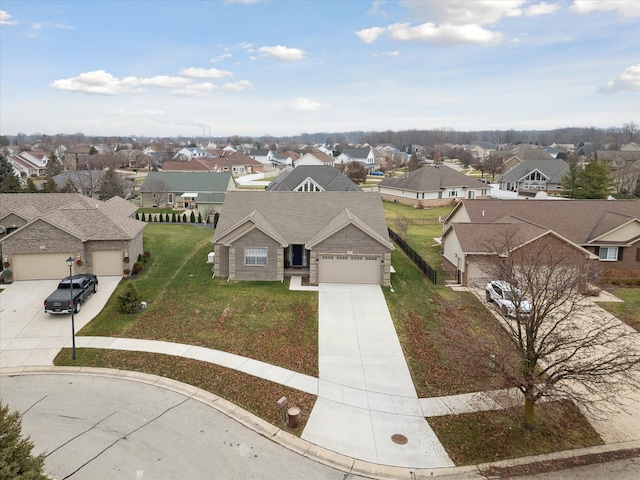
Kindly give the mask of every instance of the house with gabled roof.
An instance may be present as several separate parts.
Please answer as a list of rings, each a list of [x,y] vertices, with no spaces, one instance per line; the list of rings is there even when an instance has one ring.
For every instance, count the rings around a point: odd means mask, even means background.
[[[297,192],[277,192],[232,191],[227,194],[213,240],[215,247],[215,274],[231,280],[252,280],[281,281],[292,272],[308,277],[311,285],[323,282],[338,283],[368,283],[386,286],[390,284],[391,251],[395,248],[389,238],[380,195],[370,192],[318,192],[311,194],[301,194]]]
[[[38,177],[43,176],[46,169],[49,158],[45,152],[41,151],[23,151],[21,153],[9,156],[7,159],[13,168],[15,174],[20,177],[27,176],[34,176]]]
[[[385,177],[377,186],[379,192],[384,200],[416,207],[423,206],[431,206],[448,205],[465,198],[482,198],[490,195],[490,189],[486,184],[446,166],[424,166],[401,177]]]
[[[442,258],[443,268],[463,284],[482,283],[488,279],[482,269],[482,256],[497,254],[497,246],[503,245],[507,234],[511,237],[509,248],[515,249],[550,236],[573,252],[594,261],[594,267],[618,270],[640,270],[640,204],[636,201],[580,200],[495,200],[466,200],[458,204],[444,220],[444,227],[442,235],[443,254]]]
[[[293,168],[288,168],[281,174],[267,187],[267,191],[319,192],[330,191],[362,191],[355,183],[334,167],[306,165]]]
[[[304,165],[323,165],[334,166],[335,162],[335,158],[319,151],[316,151],[305,154],[294,162],[294,166],[296,167]]]
[[[375,169],[379,168],[380,164],[376,165],[376,156],[372,148],[345,148],[335,160],[335,164],[347,164],[354,161],[361,163],[369,173],[373,172]]]
[[[522,162],[505,172],[496,180],[500,189],[510,191],[537,191],[558,192],[562,190],[561,183],[562,179],[569,171],[569,166],[563,159],[530,159]]]
[[[124,262],[125,257],[136,259],[143,251],[143,230],[145,223],[132,218],[137,208],[134,204],[116,196],[104,202],[76,193],[30,193],[26,194],[0,194],[0,247],[2,257],[12,271],[14,280],[58,279],[70,274],[66,261],[70,257],[74,258],[73,273],[93,273],[97,275],[122,275],[124,268],[132,268]]]
[[[223,173],[203,171],[199,172],[164,171],[149,173],[140,188],[140,207],[166,207],[180,209],[197,209],[201,211],[217,212],[221,210],[227,192],[236,189],[237,185],[231,173]]]

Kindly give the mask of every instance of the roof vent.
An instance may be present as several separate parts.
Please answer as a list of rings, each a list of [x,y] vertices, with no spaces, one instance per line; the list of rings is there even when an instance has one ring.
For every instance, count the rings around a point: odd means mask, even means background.
[[[485,212],[483,209],[481,214],[483,218],[485,216]]]

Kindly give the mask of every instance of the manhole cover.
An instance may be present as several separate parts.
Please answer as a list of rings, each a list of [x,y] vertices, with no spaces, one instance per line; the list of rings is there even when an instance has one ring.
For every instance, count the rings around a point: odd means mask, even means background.
[[[403,445],[408,443],[408,441],[407,437],[401,434],[395,434],[391,436],[392,441],[397,444]]]

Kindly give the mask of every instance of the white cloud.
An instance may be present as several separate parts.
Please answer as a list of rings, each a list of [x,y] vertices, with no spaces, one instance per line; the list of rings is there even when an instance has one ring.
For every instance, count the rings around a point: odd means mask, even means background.
[[[304,59],[305,52],[299,49],[294,48],[290,48],[280,45],[271,47],[269,46],[261,47],[257,50],[260,52],[266,57],[289,61],[296,61]]]
[[[45,22],[43,23],[39,22],[29,24],[29,30],[25,33],[27,37],[33,38],[38,37],[45,29],[49,30],[51,29],[74,30],[75,28],[66,24],[62,23],[57,23]]]
[[[355,34],[365,43],[372,43],[384,34],[388,34],[391,38],[402,41],[411,41],[420,40],[443,44],[475,43],[482,44],[496,42],[502,39],[502,33],[484,27],[483,25],[494,24],[503,17],[512,17],[522,15],[521,7],[525,4],[525,0],[506,0],[502,1],[474,0],[425,1],[408,0],[401,3],[417,18],[426,22],[416,25],[408,23],[398,23],[383,27],[373,27],[360,30]],[[532,6],[527,11],[527,15],[538,15],[544,13],[550,13],[555,10],[554,6],[543,2]]]
[[[131,76],[120,79],[103,70],[83,73],[73,78],[56,80],[50,84],[51,87],[60,90],[76,91],[93,94],[106,95],[115,95],[123,93],[136,92],[142,91],[139,87],[146,86],[172,88],[192,84],[191,80],[181,77],[159,76],[144,78],[140,78]]]
[[[215,79],[219,79],[231,76],[231,72],[221,70],[213,68],[209,69],[197,68],[191,68],[183,69],[180,73],[186,77],[203,79],[204,78]]]
[[[599,93],[615,93],[627,91],[640,91],[640,64],[635,64],[624,71],[616,78],[608,82],[605,86],[601,86],[598,90]]]
[[[229,53],[226,53],[213,58],[209,60],[211,63],[215,63],[220,62],[229,58],[232,58],[233,55]]]
[[[301,111],[315,111],[320,109],[324,107],[324,105],[320,103],[307,98],[296,98],[290,106],[291,109]]]
[[[386,29],[381,27],[373,27],[358,31],[356,34],[363,42],[368,44],[373,42],[381,35],[385,33]]]
[[[236,82],[223,84],[220,88],[222,90],[236,91],[240,91],[248,89],[253,89],[253,85],[250,81],[244,80]]]
[[[379,16],[385,18],[389,17],[388,16],[388,15],[382,8],[383,5],[387,3],[387,1],[385,0],[374,0],[371,7],[367,12],[368,15],[375,16]]]
[[[438,1],[411,0],[402,2],[406,8],[419,18],[429,22],[459,25],[482,25],[495,23],[504,16],[516,16],[520,14],[520,8],[526,0],[503,0],[499,1],[489,0],[458,0]]]
[[[478,25],[453,25],[449,24],[437,25],[430,23],[426,23],[415,27],[411,27],[407,24],[395,24],[388,27],[389,34],[394,39],[403,41],[414,40],[425,40],[437,43],[453,44],[460,43],[488,43],[499,41],[502,36],[499,32],[493,32]]]
[[[3,10],[0,10],[0,25],[18,25],[18,21],[16,20],[12,20],[12,16],[7,12]]]
[[[631,18],[640,16],[640,3],[636,0],[574,0],[574,3],[571,8],[575,12],[579,14],[589,14],[598,11],[617,11],[621,17]]]
[[[550,14],[554,12],[559,8],[559,4],[552,4],[543,2],[536,4],[532,5],[525,9],[526,15],[531,16],[535,16],[539,15]]]

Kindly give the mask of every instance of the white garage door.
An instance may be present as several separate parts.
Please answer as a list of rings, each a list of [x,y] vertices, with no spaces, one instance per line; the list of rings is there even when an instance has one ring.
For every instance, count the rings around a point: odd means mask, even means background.
[[[17,254],[13,255],[13,270],[14,280],[60,279],[69,275],[69,268],[66,263],[67,259],[72,256],[70,253],[44,253],[40,254]]]
[[[326,283],[349,283],[380,284],[380,266],[381,256],[351,255],[329,255],[321,254],[319,262],[319,282]]]
[[[97,275],[122,275],[123,271],[123,253],[119,250],[112,250],[110,251],[95,251],[93,254],[93,273]]]

